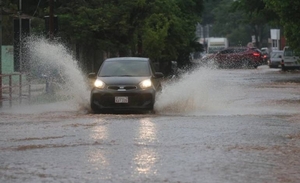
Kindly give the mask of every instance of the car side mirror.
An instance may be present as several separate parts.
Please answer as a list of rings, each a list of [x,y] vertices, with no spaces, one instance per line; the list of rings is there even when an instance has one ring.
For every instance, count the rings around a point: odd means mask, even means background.
[[[96,75],[97,77],[96,73],[89,73],[88,76],[89,79],[96,79]]]
[[[165,75],[161,72],[155,72],[155,77],[158,78],[163,78],[164,76]]]
[[[280,55],[277,57],[282,58],[282,56]]]

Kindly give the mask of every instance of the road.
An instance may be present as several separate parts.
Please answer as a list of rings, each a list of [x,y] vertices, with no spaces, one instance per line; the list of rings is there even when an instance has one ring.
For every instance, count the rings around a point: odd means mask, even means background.
[[[84,109],[76,106],[76,101],[38,105],[16,106],[11,109],[0,110],[0,182],[7,183],[72,182],[103,183],[146,183],[199,183],[300,183],[300,72],[282,72],[277,69],[272,69],[262,66],[257,69],[237,70],[214,70],[202,68],[192,73],[185,75],[179,80],[165,85],[163,92],[158,98],[155,108],[156,114],[91,114]]]

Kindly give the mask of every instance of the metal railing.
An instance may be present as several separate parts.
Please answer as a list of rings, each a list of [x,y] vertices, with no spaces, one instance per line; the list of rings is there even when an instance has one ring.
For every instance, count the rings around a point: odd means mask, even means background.
[[[26,79],[26,74],[20,73],[14,73],[12,74],[4,74],[0,75],[1,84],[0,87],[0,108],[2,108],[5,101],[8,101],[9,107],[12,107],[13,101],[17,101],[20,105],[21,104],[23,99],[27,99],[29,102],[31,98],[31,87],[30,80]]]

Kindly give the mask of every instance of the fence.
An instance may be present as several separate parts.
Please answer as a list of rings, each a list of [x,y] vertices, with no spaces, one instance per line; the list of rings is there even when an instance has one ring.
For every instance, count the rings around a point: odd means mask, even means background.
[[[14,73],[12,74],[4,74],[0,75],[0,102],[0,108],[4,106],[2,105],[6,102],[8,103],[9,107],[12,107],[13,102],[15,101],[19,103],[20,104],[22,103],[23,99],[25,99],[30,102],[31,96],[31,86],[29,78],[26,78],[26,75],[22,73]]]

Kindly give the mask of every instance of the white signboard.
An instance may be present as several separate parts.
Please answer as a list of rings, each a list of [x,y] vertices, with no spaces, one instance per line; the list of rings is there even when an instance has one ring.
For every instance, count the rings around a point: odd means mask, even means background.
[[[271,35],[271,39],[274,40],[280,40],[280,29],[271,29],[270,31]]]
[[[251,38],[253,43],[257,42],[256,41],[256,39],[255,35],[252,35]]]

